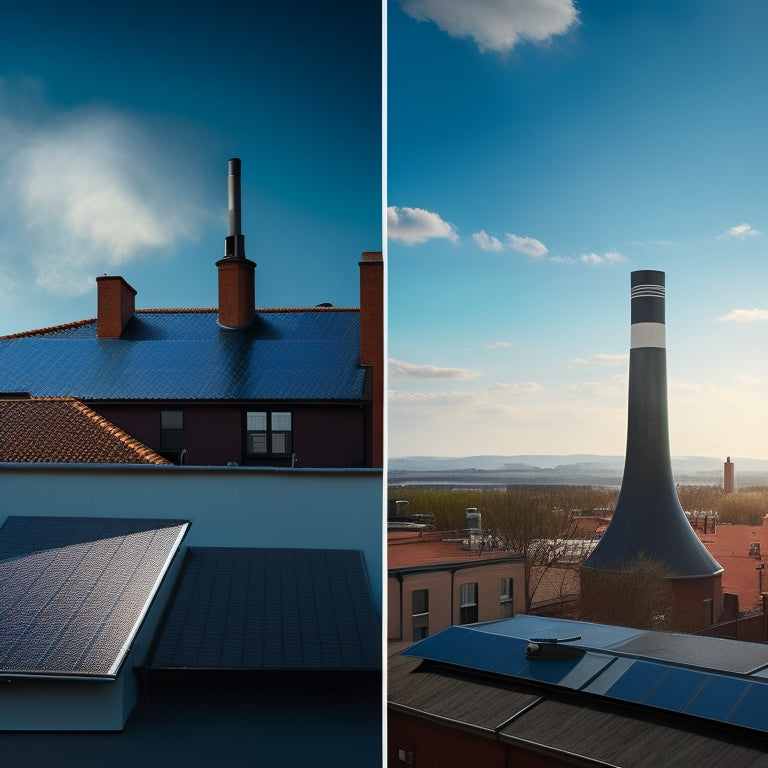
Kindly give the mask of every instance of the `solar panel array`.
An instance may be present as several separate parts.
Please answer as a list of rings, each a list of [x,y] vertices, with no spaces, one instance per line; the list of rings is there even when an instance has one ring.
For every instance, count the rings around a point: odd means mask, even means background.
[[[211,548],[190,548],[149,665],[154,670],[303,671],[373,671],[380,667],[380,622],[374,604],[362,553],[354,550],[243,548]]]
[[[689,645],[688,637],[524,616],[500,622],[451,627],[410,647],[404,655],[610,699],[748,728],[768,733],[768,680],[765,676],[768,654],[767,646],[708,638],[694,638],[693,644],[711,657],[719,650],[723,659],[716,669],[696,665],[696,655],[689,656],[686,663],[664,659],[677,657],[681,646]],[[578,651],[575,658],[540,660],[527,657],[525,651],[532,638],[564,639],[575,635],[581,637],[562,644]],[[743,649],[750,664],[762,661],[752,672],[734,670]],[[641,657],[626,650],[644,646],[653,657]]]
[[[0,676],[56,676],[115,677],[153,597],[188,526],[185,521],[99,518],[31,517],[13,516],[7,518],[0,532]]]

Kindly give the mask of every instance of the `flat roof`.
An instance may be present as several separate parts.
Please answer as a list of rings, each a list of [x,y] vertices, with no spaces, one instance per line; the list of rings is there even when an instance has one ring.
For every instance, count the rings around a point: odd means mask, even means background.
[[[0,582],[3,598],[0,602],[0,677],[42,677],[115,678],[154,596],[188,527],[188,522],[180,520],[9,516],[0,529]]]
[[[381,668],[380,646],[381,625],[374,603],[362,552],[356,550],[200,547],[189,549],[173,596],[147,664],[149,670],[169,672],[312,672],[375,671]]]

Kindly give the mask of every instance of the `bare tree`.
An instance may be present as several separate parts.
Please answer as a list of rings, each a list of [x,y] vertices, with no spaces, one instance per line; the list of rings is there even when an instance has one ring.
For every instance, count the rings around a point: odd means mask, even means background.
[[[581,618],[588,621],[646,629],[663,630],[675,625],[672,613],[673,596],[669,570],[666,565],[640,553],[623,572],[598,572],[582,571]]]

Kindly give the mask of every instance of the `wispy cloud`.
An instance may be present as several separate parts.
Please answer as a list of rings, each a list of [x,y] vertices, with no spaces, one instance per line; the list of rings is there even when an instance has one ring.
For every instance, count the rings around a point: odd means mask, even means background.
[[[481,231],[473,234],[472,237],[482,250],[489,251],[495,251],[497,252],[503,250],[503,245],[499,239],[493,236],[488,235],[483,229]]]
[[[728,322],[734,322],[740,324],[749,324],[768,321],[768,310],[755,308],[750,310],[744,309],[735,309],[725,315],[718,318],[719,321]]]
[[[4,228],[19,240],[11,246],[28,255],[37,286],[56,296],[77,296],[93,288],[95,276],[152,253],[166,254],[179,240],[194,240],[202,216],[201,207],[192,202],[184,169],[174,152],[154,139],[151,130],[136,119],[118,112],[102,109],[81,109],[58,115],[45,114],[38,103],[34,121],[6,96],[0,99],[0,220],[14,221],[14,226]],[[10,244],[6,239],[2,259],[7,259]]]
[[[581,261],[592,266],[601,266],[609,264],[615,264],[625,262],[626,258],[620,253],[614,251],[610,251],[603,254],[602,256],[593,252],[581,255]]]
[[[488,349],[505,348],[510,348],[513,346],[509,343],[504,341],[499,341],[488,344],[487,347]]]
[[[590,356],[586,359],[578,358],[571,361],[569,365],[572,367],[612,367],[624,365],[628,362],[629,354],[615,354],[599,353]]]
[[[748,223],[745,222],[738,225],[731,227],[719,236],[719,239],[746,239],[758,236],[761,234],[758,230],[753,229]]]
[[[439,367],[431,365],[417,365],[390,358],[388,362],[389,379],[394,380],[429,380],[433,379],[450,380],[463,380],[475,378],[480,375],[478,371],[470,369]]]
[[[534,381],[510,383],[497,383],[467,391],[411,392],[396,390],[390,390],[388,394],[389,403],[407,407],[459,405],[488,408],[503,407],[505,402],[511,398],[515,399],[521,396],[532,395],[542,391],[543,387]]]
[[[430,239],[444,238],[456,243],[459,239],[456,227],[452,224],[443,220],[438,214],[419,208],[389,206],[387,212],[387,230],[389,239],[409,245],[423,243]]]
[[[508,249],[521,253],[535,259],[542,259],[547,255],[548,251],[547,247],[539,240],[535,238],[526,236],[521,236],[510,233],[506,233],[505,238],[505,242],[494,236],[490,235],[484,230],[480,230],[472,235],[473,239],[482,250],[493,252],[498,252]]]
[[[529,256],[536,259],[543,259],[549,251],[542,242],[532,237],[522,237],[508,232],[506,236],[510,248],[518,252]]]
[[[523,41],[546,42],[553,36],[565,33],[578,19],[578,13],[571,0],[456,0],[400,0],[403,10],[418,21],[432,20],[443,31],[456,38],[472,38],[482,52],[488,51],[507,52]]]
[[[570,257],[565,257],[559,255],[550,257],[550,261],[557,263],[564,264],[572,264],[576,263],[574,258]]]

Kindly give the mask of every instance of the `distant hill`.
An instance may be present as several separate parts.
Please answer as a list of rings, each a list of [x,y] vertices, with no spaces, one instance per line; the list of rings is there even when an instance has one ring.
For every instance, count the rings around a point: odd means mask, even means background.
[[[574,484],[620,486],[625,457],[587,454],[565,455],[492,455],[457,457],[416,456],[391,458],[388,463],[389,485],[488,485],[501,486],[509,484]],[[721,485],[723,480],[723,459],[717,457],[680,456],[672,458],[672,469],[675,482],[685,484]],[[733,457],[737,486],[768,484],[768,460]]]

